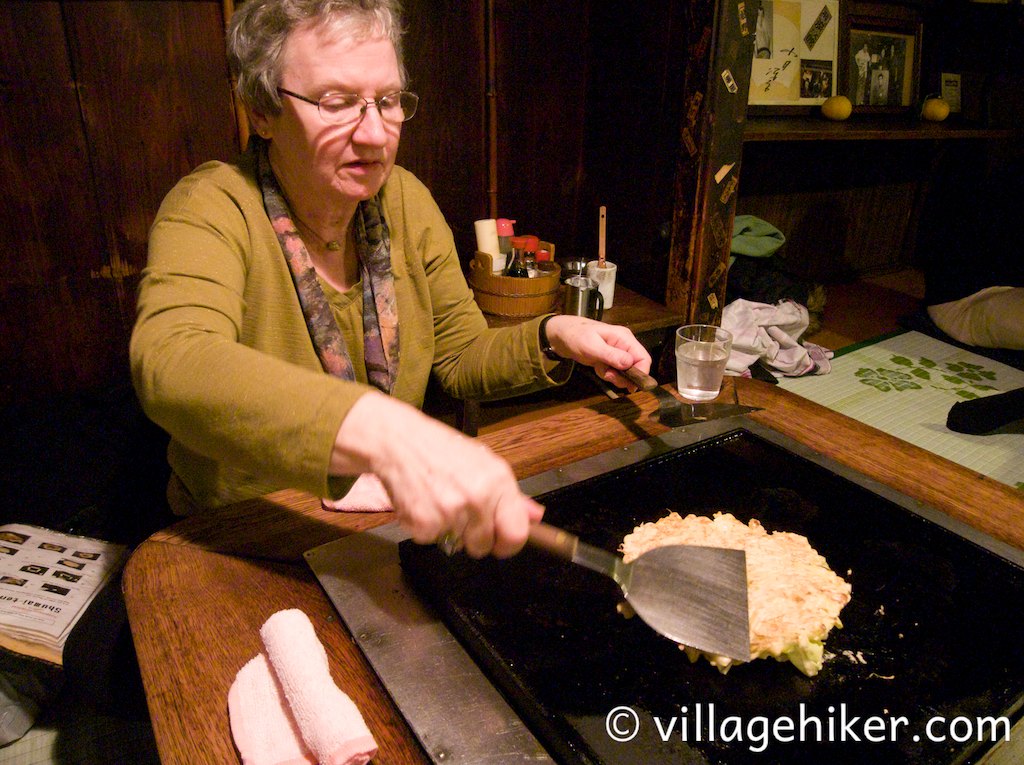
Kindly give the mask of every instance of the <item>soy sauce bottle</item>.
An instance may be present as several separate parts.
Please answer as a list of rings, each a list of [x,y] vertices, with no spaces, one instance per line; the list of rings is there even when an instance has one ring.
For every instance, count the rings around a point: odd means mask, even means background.
[[[506,276],[528,278],[529,274],[527,267],[525,258],[526,254],[526,242],[524,237],[512,237],[511,239],[513,260],[506,271]]]

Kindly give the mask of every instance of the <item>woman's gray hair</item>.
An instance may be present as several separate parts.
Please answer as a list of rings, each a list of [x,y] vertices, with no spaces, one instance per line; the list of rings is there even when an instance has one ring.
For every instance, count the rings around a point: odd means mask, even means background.
[[[341,36],[363,39],[382,37],[391,41],[396,51],[403,87],[407,81],[401,44],[402,28],[402,12],[399,0],[247,0],[233,13],[227,28],[227,56],[239,96],[246,107],[260,113],[275,115],[281,112],[281,100],[277,90],[280,83],[282,50],[289,36],[296,28],[311,23],[317,27],[323,27]]]

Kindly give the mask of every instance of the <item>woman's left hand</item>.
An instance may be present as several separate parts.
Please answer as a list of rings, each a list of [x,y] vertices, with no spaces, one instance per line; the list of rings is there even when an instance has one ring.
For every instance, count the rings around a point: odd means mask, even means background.
[[[645,373],[649,373],[652,361],[650,354],[629,329],[623,326],[608,324],[582,317],[566,315],[555,315],[548,321],[545,329],[550,346],[558,355],[592,367],[600,378],[618,387],[634,392],[638,387],[624,376],[621,372],[634,366]]]

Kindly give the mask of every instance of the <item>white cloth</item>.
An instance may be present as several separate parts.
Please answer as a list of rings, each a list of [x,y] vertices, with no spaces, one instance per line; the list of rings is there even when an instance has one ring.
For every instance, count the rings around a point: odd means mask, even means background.
[[[364,765],[376,754],[377,746],[360,712],[348,695],[338,688],[332,678],[325,649],[316,636],[312,625],[305,613],[297,609],[287,609],[276,613],[267,620],[260,631],[267,658],[274,671],[303,740],[321,765]]]
[[[265,655],[260,652],[239,671],[229,691],[228,702],[230,728],[244,765],[316,765],[315,758],[303,741],[296,722]]]
[[[371,473],[365,473],[360,475],[345,496],[337,500],[322,498],[321,502],[324,509],[333,511],[346,512],[388,512],[394,509],[389,495],[378,477]]]
[[[307,616],[299,609],[287,609],[273,614],[259,631],[265,649],[240,670],[229,692],[228,702],[231,730],[244,765],[365,765],[377,753],[377,745],[360,712],[353,702],[333,681],[326,652]]]
[[[722,327],[733,334],[733,342],[726,373],[742,376],[754,364],[760,361],[777,376],[799,376],[811,374],[826,374],[830,369],[829,359],[833,352],[812,344],[802,345],[797,340],[809,327],[809,316],[807,308],[793,301],[785,300],[774,305],[738,299],[727,305],[723,312]]]

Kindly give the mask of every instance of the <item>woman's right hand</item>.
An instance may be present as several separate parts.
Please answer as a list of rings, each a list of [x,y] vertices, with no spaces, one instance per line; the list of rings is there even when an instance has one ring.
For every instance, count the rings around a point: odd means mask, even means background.
[[[365,472],[376,474],[390,495],[400,522],[418,543],[432,543],[447,535],[454,535],[473,558],[487,556],[508,557],[519,551],[526,542],[529,524],[540,519],[544,508],[522,493],[509,464],[483,444],[426,415],[406,403],[375,391],[358,398],[338,430],[330,470],[337,475],[353,475]]]

